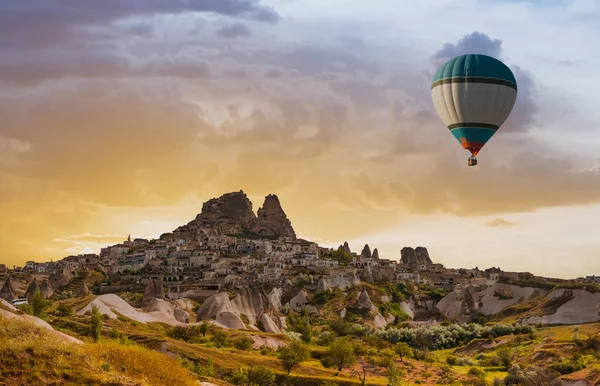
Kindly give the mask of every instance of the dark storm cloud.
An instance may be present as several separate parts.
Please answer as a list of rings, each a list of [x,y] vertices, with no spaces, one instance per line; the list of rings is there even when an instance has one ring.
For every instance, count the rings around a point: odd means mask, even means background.
[[[215,31],[215,33],[218,37],[225,38],[250,37],[252,33],[250,29],[246,24],[240,23],[233,23],[233,24],[226,26],[220,28]]]

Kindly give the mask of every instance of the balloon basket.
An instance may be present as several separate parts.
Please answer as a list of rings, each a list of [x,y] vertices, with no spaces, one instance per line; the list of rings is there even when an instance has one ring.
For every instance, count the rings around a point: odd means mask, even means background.
[[[468,166],[476,166],[478,162],[477,163],[477,158],[475,156],[471,156],[470,158],[469,156],[468,162]]]

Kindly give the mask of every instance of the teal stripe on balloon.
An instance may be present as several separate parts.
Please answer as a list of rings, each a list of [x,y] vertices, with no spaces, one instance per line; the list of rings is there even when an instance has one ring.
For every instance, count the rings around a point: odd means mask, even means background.
[[[492,129],[488,128],[462,127],[460,127],[451,129],[451,132],[454,136],[461,144],[464,142],[463,139],[468,143],[479,144],[484,144],[493,136],[496,131]]]
[[[439,68],[433,78],[432,83],[442,79],[451,78],[478,77],[500,79],[511,83],[516,86],[517,83],[513,73],[504,63],[490,56],[478,54],[468,54],[455,57],[451,59]]]

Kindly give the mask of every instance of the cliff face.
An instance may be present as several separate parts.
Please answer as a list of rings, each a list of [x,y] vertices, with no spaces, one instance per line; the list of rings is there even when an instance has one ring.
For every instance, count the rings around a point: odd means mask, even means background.
[[[214,198],[204,203],[200,214],[191,222],[178,228],[171,234],[163,234],[161,238],[177,237],[183,239],[195,239],[199,237],[203,238],[211,236],[240,235],[251,238],[257,237],[268,238],[275,238],[284,237],[296,240],[296,235],[290,222],[281,206],[279,199],[276,195],[269,194],[260,208],[257,216],[253,211],[251,202],[243,191],[224,194],[218,198]]]

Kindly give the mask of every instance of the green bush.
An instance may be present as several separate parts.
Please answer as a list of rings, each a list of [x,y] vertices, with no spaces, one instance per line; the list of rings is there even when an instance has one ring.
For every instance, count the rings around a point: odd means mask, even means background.
[[[253,346],[254,344],[254,340],[248,336],[244,335],[234,341],[234,347],[237,349],[244,351],[250,350]]]

